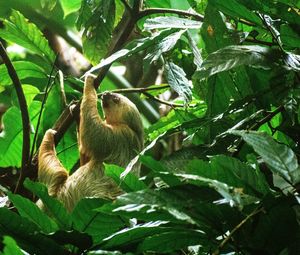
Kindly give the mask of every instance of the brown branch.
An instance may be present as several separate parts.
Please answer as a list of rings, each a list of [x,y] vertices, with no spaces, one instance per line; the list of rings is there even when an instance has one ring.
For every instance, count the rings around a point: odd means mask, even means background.
[[[204,21],[204,16],[197,13],[192,13],[187,11],[175,9],[161,8],[149,8],[139,12],[137,19],[138,20],[146,16],[154,14],[161,14],[161,13],[165,14],[167,13],[181,15],[179,16],[191,17],[198,21]]]
[[[220,244],[217,248],[212,254],[212,255],[216,255],[220,254],[220,251],[227,243],[238,230],[250,219],[256,215],[264,210],[263,208],[257,208],[244,219],[235,227],[234,227],[230,233]]]
[[[122,3],[127,10],[131,13],[132,12],[132,8],[130,6],[127,2],[126,0],[121,0]]]
[[[14,85],[17,95],[21,112],[22,119],[23,133],[22,156],[22,163],[19,178],[15,189],[15,193],[19,193],[22,188],[23,183],[25,178],[28,174],[29,170],[30,146],[30,120],[26,101],[22,86],[17,74],[10,60],[4,47],[0,41],[0,54],[5,65],[7,69],[9,75]]]

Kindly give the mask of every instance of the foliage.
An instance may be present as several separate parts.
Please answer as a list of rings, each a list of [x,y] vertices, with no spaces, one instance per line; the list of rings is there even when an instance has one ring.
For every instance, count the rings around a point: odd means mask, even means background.
[[[299,1],[191,0],[145,0],[138,17],[125,11],[135,6],[138,1],[112,0],[51,1],[37,0],[29,1],[13,0],[0,2],[0,41],[5,43],[12,63],[22,84],[30,117],[32,157],[37,150],[44,132],[54,124],[71,101],[81,99],[83,82],[74,76],[82,77],[85,71],[98,74],[112,65],[125,67],[134,74],[130,81],[141,80],[148,72],[150,83],[142,84],[150,90],[137,89],[144,97],[129,96],[139,107],[144,117],[147,148],[138,157],[146,176],[139,179],[130,173],[131,165],[125,169],[107,164],[105,173],[116,181],[125,192],[114,201],[108,201],[98,198],[86,198],[80,201],[72,212],[67,212],[61,203],[48,195],[46,187],[29,179],[23,185],[47,206],[47,213],[41,211],[33,200],[12,192],[16,181],[12,174],[22,166],[22,117],[14,85],[4,64],[0,64],[0,102],[8,108],[1,120],[4,128],[0,135],[0,218],[1,254],[236,254],[300,254],[299,195],[300,174],[299,160],[300,122],[300,48],[300,6]],[[76,74],[57,61],[57,51],[46,31],[61,37],[84,56],[93,67],[79,67]],[[77,168],[78,154],[75,123],[64,134],[56,149],[62,162],[71,172]],[[101,90],[127,87],[121,76],[109,71],[101,86]],[[167,91],[172,94],[172,99],[158,101],[172,106],[170,110],[158,119],[157,97]],[[121,42],[120,36],[130,22],[136,23],[136,31],[125,41]],[[152,68],[163,70],[160,84],[152,86],[159,72],[151,73]],[[6,195],[12,206],[7,207]],[[139,68],[131,66],[135,61]],[[150,103],[144,98],[156,100]],[[81,40],[82,47],[74,38]],[[170,146],[179,142],[180,146]]]

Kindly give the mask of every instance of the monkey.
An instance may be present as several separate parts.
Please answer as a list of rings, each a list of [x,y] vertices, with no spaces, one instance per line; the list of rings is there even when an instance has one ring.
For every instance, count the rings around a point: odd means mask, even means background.
[[[47,186],[49,195],[56,198],[62,202],[69,212],[72,210],[79,200],[85,197],[96,197],[106,199],[113,200],[123,192],[113,180],[104,174],[104,163],[117,165],[125,168],[133,157],[143,149],[144,134],[141,116],[135,105],[126,97],[119,94],[107,92],[102,95],[102,108],[105,116],[102,120],[98,112],[97,105],[97,95],[94,86],[94,76],[88,75],[85,79],[83,95],[82,101],[80,107],[80,119],[78,139],[81,166],[70,176],[57,157],[55,149],[54,138],[56,131],[51,129],[47,130],[41,143],[38,155],[38,180]],[[132,171],[139,176],[139,165]],[[41,202],[37,204],[44,209]]]

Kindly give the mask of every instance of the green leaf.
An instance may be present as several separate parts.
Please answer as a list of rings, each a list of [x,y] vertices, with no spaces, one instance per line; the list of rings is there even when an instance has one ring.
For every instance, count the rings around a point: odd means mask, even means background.
[[[235,134],[242,137],[245,142],[252,146],[255,151],[262,157],[265,163],[269,165],[274,174],[278,174],[288,182],[294,185],[300,182],[300,171],[296,156],[290,148],[285,145],[277,143],[271,136],[261,132],[249,131],[242,131],[232,130],[227,133]]]
[[[158,233],[151,236],[147,237],[140,243],[138,247],[138,251],[142,252],[167,253],[172,253],[172,252],[187,248],[189,246],[196,245],[200,243],[204,236],[204,232],[200,231],[189,229],[184,230],[180,229],[177,230],[173,228],[172,230],[162,233]]]
[[[159,190],[143,190],[122,195],[118,197],[115,205],[119,207],[113,209],[115,213],[119,212],[122,215],[126,213],[133,213],[137,219],[146,220],[164,220],[180,224],[203,225],[204,223],[203,217],[194,212],[199,205],[203,206],[203,211],[207,210],[206,203],[215,201],[220,197],[216,192],[205,187],[199,187],[192,185],[179,185],[172,187]]]
[[[48,255],[57,254],[64,254],[65,252],[62,246],[58,245],[56,242],[51,239],[40,233],[40,230],[36,224],[26,218],[24,218],[17,214],[6,208],[0,208],[0,222],[1,220],[0,228],[0,232],[1,236],[4,235],[12,236],[22,248],[30,254],[44,254]]]
[[[298,48],[299,43],[300,39],[300,35],[298,31],[298,34],[292,27],[287,24],[283,24],[282,26],[281,24],[280,31],[281,39],[284,47],[286,47],[294,49]]]
[[[228,46],[210,54],[204,61],[200,69],[197,73],[197,77],[200,79],[204,79],[220,72],[227,71],[238,66],[247,65],[256,67],[269,68],[274,64],[274,56],[279,53],[276,51],[272,51],[268,48],[260,46],[255,46],[247,45],[239,46]]]
[[[102,58],[106,56],[111,42],[112,32],[114,27],[115,17],[115,4],[114,0],[108,0],[104,1],[101,1],[100,5],[87,22],[83,34],[82,38],[83,46],[83,51],[84,55],[88,58],[93,65],[97,64]]]
[[[199,118],[203,117],[207,109],[205,104],[203,104],[198,107],[193,108],[189,111],[188,111],[181,109],[171,110],[168,114],[167,116],[161,117],[159,121],[156,123],[150,126],[146,131],[149,140],[151,141],[168,131],[172,130],[189,121]]]
[[[20,248],[17,244],[15,240],[9,236],[4,236],[3,239],[3,243],[5,246],[3,250],[3,253],[0,252],[0,254],[7,255],[23,255],[23,253]]]
[[[158,60],[160,56],[164,53],[168,52],[168,51],[172,50],[175,45],[185,31],[186,30],[181,30],[179,31],[174,33],[163,38],[162,39],[160,42],[154,45],[150,48],[148,49],[148,53],[145,57],[144,60],[152,62]]]
[[[20,12],[13,10],[11,16],[9,20],[4,20],[5,28],[0,30],[0,36],[4,39],[17,44],[41,56],[47,60],[49,64],[52,64],[55,58],[55,56],[53,52],[49,46],[47,41],[40,30],[39,30],[35,24],[29,22]]]
[[[17,73],[20,80],[22,80],[26,78],[46,78],[46,74],[41,67],[31,62],[23,61],[14,61],[12,63]],[[6,67],[3,63],[1,66],[0,64],[0,86],[4,86],[11,85],[12,83]]]
[[[27,105],[28,106],[30,106],[33,101],[34,97],[40,93],[39,89],[31,85],[27,85],[23,84],[22,87],[25,97]],[[13,96],[13,103],[15,106],[19,106],[18,98],[17,97],[15,89],[13,92],[12,98]]]
[[[102,244],[100,245],[105,249],[110,249],[119,247],[123,245],[126,245],[133,244],[139,241],[149,235],[153,235],[154,234],[164,232],[165,228],[160,226],[167,224],[165,223],[169,223],[165,221],[158,221],[154,222],[151,222],[137,225],[129,228],[123,229],[106,238]]]
[[[186,182],[200,186],[207,186],[213,189],[218,192],[221,196],[223,196],[225,202],[229,203],[231,205],[236,206],[240,208],[242,208],[246,205],[253,204],[258,202],[258,199],[252,196],[243,193],[243,190],[236,188],[219,181],[199,176],[200,175],[190,174],[174,174],[175,176],[180,178],[182,182]]]
[[[64,12],[64,14],[65,18],[68,14],[75,12],[79,10],[81,5],[81,0],[71,0],[73,1],[65,0],[60,0],[60,2]]]
[[[132,55],[148,48],[159,43],[162,39],[171,34],[177,31],[178,30],[172,29],[166,29],[157,34],[153,35],[153,36],[141,39],[134,40],[127,45],[122,50],[118,51],[107,58],[102,60],[99,64],[95,66],[88,71],[89,73],[92,72],[96,71],[105,66],[109,65],[117,60],[119,60]]]
[[[124,224],[121,218],[117,216],[108,214],[94,210],[100,207],[108,201],[101,199],[91,198],[89,199],[87,198],[80,201],[79,202],[74,209],[71,216],[72,217],[73,225],[74,229],[87,234],[91,235],[93,239],[93,243],[99,243],[103,238],[107,237],[115,232],[123,226]]]
[[[208,162],[200,160],[193,160],[188,163],[186,167],[186,172],[198,175],[210,179],[219,181],[236,188],[241,190],[244,193],[249,195],[256,196],[260,193],[260,196],[265,195],[270,192],[270,190],[266,181],[263,174],[257,171],[251,167],[245,164],[237,159],[220,155],[219,156],[215,156]]]
[[[145,30],[149,30],[165,28],[170,28],[189,29],[200,29],[202,24],[202,22],[172,16],[166,17],[159,16],[159,17],[152,18],[148,19],[144,22],[144,28]]]
[[[46,211],[50,213],[50,214],[58,225],[59,225],[60,229],[70,230],[72,224],[70,216],[67,212],[65,208],[63,207],[62,203],[54,198],[49,196],[46,186],[40,183],[36,183],[30,180],[31,179],[26,179],[24,183],[24,186],[32,192],[42,200],[45,207]]]
[[[216,7],[221,11],[233,17],[239,18],[243,18],[246,20],[253,22],[257,24],[261,24],[261,21],[256,14],[243,5],[238,2],[240,1],[232,0],[223,1],[221,0],[213,0],[209,2]]]
[[[192,93],[190,85],[185,73],[183,69],[177,65],[171,62],[167,62],[165,65],[165,69],[168,82],[168,83],[172,89],[173,89],[183,98],[186,103],[192,100]]]
[[[148,187],[133,174],[131,173],[129,173],[125,176],[126,177],[121,179],[120,177],[124,170],[123,168],[115,165],[107,165],[106,163],[105,168],[105,175],[109,176],[110,177],[126,192],[136,191],[141,190],[146,188]]]
[[[7,110],[3,117],[4,132],[1,132],[0,137],[0,148],[1,146],[0,155],[0,167],[12,167],[10,166],[21,167],[22,149],[22,134],[23,130],[20,110],[16,107],[12,107]],[[33,101],[29,108],[29,113],[30,117],[31,125],[35,126],[38,118],[38,114],[40,110],[41,102]],[[31,134],[31,144],[33,139],[33,134]]]
[[[8,196],[10,200],[18,210],[21,216],[22,216],[28,219],[34,223],[41,228],[41,229],[44,233],[49,234],[58,230],[58,227],[56,223],[48,216],[39,209],[36,204],[32,202],[28,199],[16,194],[9,193]]]

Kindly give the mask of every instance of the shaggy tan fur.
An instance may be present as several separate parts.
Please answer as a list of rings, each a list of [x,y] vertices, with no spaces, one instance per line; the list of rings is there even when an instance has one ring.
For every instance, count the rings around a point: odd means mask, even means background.
[[[87,76],[85,82],[83,98],[80,111],[79,146],[81,166],[75,173],[69,176],[67,171],[62,165],[56,155],[54,141],[54,137],[55,131],[50,129],[45,134],[39,150],[39,162],[38,179],[48,187],[49,194],[60,199],[70,212],[79,200],[84,197],[98,197],[108,199],[114,199],[123,192],[120,189],[110,177],[104,175],[104,169],[103,162],[120,166],[125,167],[130,161],[143,147],[143,128],[139,112],[134,104],[128,99],[122,95],[111,93],[105,93],[102,98],[102,104],[105,116],[105,120],[101,119],[98,113],[97,106],[97,95],[93,85],[94,80],[93,76]],[[138,165],[134,170],[138,176]]]

